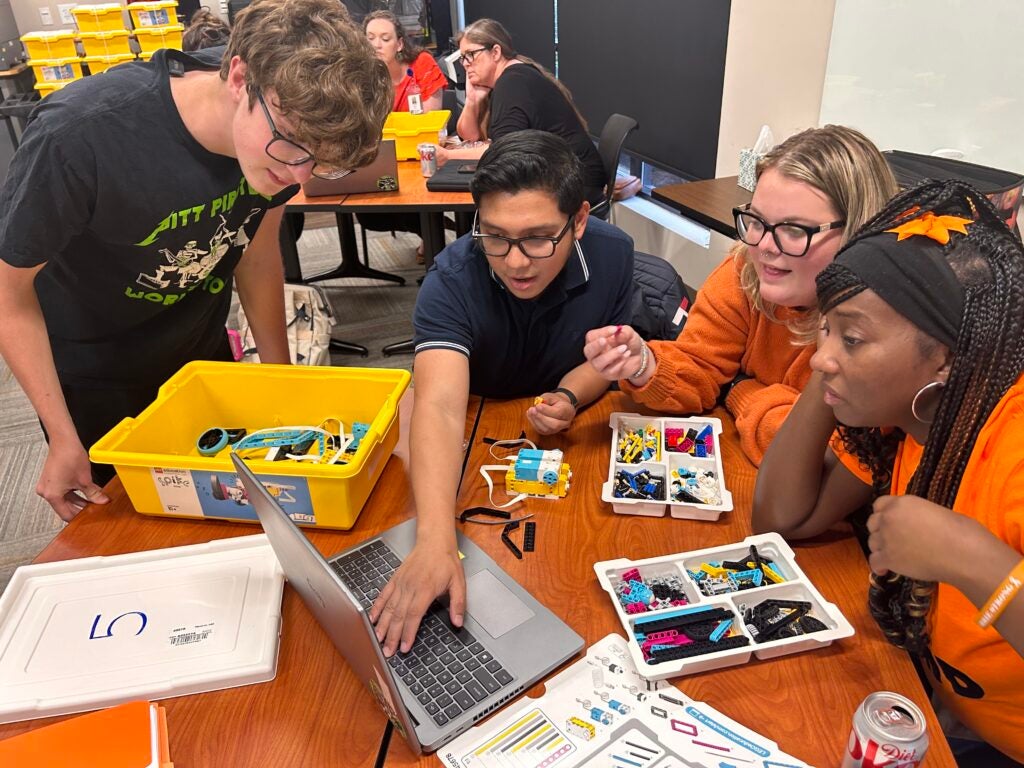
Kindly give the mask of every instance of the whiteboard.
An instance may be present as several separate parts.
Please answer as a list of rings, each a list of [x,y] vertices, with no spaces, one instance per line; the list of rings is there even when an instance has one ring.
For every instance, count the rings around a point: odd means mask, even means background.
[[[959,150],[967,161],[1024,174],[1024,59],[1019,55],[1024,38],[1024,2],[1020,0],[837,0],[819,121],[849,125],[863,131],[882,149],[899,149],[928,154],[941,149]]]

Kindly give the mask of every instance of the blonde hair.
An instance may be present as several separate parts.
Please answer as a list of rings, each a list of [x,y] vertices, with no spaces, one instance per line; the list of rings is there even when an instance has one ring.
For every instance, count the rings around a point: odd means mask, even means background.
[[[821,128],[809,129],[793,135],[771,150],[759,161],[756,172],[758,179],[767,169],[775,169],[786,178],[806,183],[825,194],[841,219],[846,221],[841,237],[841,244],[845,244],[865,223],[879,211],[899,189],[891,170],[876,146],[859,131],[844,126],[827,125]],[[740,280],[742,288],[756,309],[777,322],[776,305],[763,301],[756,272],[745,244],[738,242],[730,252],[740,264]],[[819,320],[817,309],[812,308],[797,318],[785,322],[795,337],[794,344],[810,344],[816,336]]]
[[[459,32],[455,40],[457,45],[464,37],[471,42],[490,49],[497,45],[501,50],[501,57],[506,60],[517,60],[536,69],[555,85],[573,110],[584,132],[587,132],[587,122],[577,107],[568,88],[548,70],[535,60],[516,51],[510,35],[503,25],[494,19],[482,18],[472,23]],[[486,139],[490,113],[490,91],[479,108],[480,129],[482,137]]]
[[[266,94],[271,91],[278,110],[291,122],[293,139],[313,152],[319,163],[341,168],[357,168],[370,163],[376,155],[384,122],[392,106],[393,87],[386,65],[378,59],[362,31],[354,26],[344,6],[337,0],[256,0],[236,17],[220,74],[226,80],[232,58],[237,55],[246,65],[245,81],[248,88],[250,109],[255,105],[256,89]]]

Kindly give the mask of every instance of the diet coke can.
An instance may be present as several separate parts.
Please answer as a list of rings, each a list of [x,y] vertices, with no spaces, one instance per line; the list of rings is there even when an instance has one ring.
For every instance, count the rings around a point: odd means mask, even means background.
[[[423,176],[428,178],[433,176],[437,170],[437,145],[430,143],[422,143],[417,145],[421,166],[421,172]]]
[[[854,713],[852,730],[841,768],[916,768],[921,765],[928,747],[928,740],[924,716],[920,709],[906,697],[887,691],[883,691],[870,694]]]

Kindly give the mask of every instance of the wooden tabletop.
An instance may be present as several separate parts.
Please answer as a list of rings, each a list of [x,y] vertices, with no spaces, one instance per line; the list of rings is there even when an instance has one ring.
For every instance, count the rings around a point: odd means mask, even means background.
[[[339,654],[294,590],[285,588],[282,606],[282,626],[277,675],[271,682],[165,700],[171,757],[180,768],[250,768],[257,765],[320,768],[327,766],[375,766],[387,722],[374,700]],[[117,478],[105,488],[112,501],[105,506],[90,506],[76,517],[35,560],[41,562],[141,551],[260,533],[259,526],[213,521],[196,521],[146,516],[136,513]],[[408,469],[408,429],[413,396],[410,390],[400,405],[399,443],[351,531],[306,530],[311,540],[325,556],[335,553],[413,516]],[[57,717],[0,725],[0,740],[65,718]],[[472,397],[466,423],[467,440],[471,438],[481,400]]]
[[[658,187],[652,190],[653,197],[699,223],[731,238],[737,238],[732,208],[750,203],[753,194],[738,186],[736,176],[675,184]]]
[[[24,63],[19,63],[14,66],[5,70],[0,70],[0,78],[5,78],[14,77],[21,74],[23,72],[29,67]]]
[[[339,209],[345,212],[391,212],[402,209],[422,211],[471,211],[475,208],[471,194],[467,192],[433,192],[426,189],[426,178],[422,176],[419,161],[402,161],[398,164],[399,190],[394,192],[379,192],[343,195],[307,197],[301,189],[287,204],[289,211],[317,211],[326,208]]]
[[[854,536],[834,533],[805,544],[793,544],[798,564],[827,600],[836,604],[855,628],[856,635],[821,649],[671,680],[690,697],[707,703],[730,717],[777,742],[782,749],[814,766],[838,766],[850,731],[854,709],[872,691],[891,690],[907,695],[926,712],[931,743],[925,765],[929,768],[955,765],[909,657],[886,642],[866,609],[868,567]],[[527,499],[521,510],[537,514],[536,552],[517,560],[500,541],[500,526],[462,526],[506,570],[592,644],[612,632],[625,635],[608,596],[599,586],[592,567],[595,562],[619,558],[640,559],[737,542],[751,534],[749,519],[756,471],[742,453],[731,418],[723,409],[712,414],[723,420],[722,450],[727,486],[733,494],[735,509],[712,522],[616,515],[600,498],[602,482],[607,479],[611,433],[608,424],[610,412],[640,410],[625,394],[614,392],[580,414],[569,433],[535,440],[541,448],[562,448],[574,475],[568,496],[561,500]],[[527,425],[524,415],[529,400],[485,402],[460,492],[458,509],[487,503],[486,487],[478,471],[482,463],[493,463],[481,438],[516,438]],[[414,757],[403,740],[392,738],[385,763],[389,768],[437,765],[435,756]]]
[[[277,679],[268,683],[166,700],[171,756],[179,767],[288,766],[436,766],[436,756],[414,757],[403,740],[391,738],[382,762],[376,762],[386,720],[292,589],[284,591],[282,634]],[[673,680],[685,693],[778,742],[781,748],[815,766],[838,766],[855,708],[872,690],[893,690],[908,696],[926,712],[931,743],[925,768],[955,765],[908,656],[885,642],[866,609],[867,565],[852,535],[834,534],[794,547],[799,565],[826,599],[838,605],[857,633],[826,648]],[[612,632],[625,634],[607,595],[599,588],[592,563],[620,557],[639,559],[736,542],[750,534],[749,517],[755,471],[740,451],[732,420],[723,410],[714,414],[723,420],[722,456],[736,509],[715,523],[615,515],[599,498],[608,470],[610,412],[638,410],[624,393],[612,393],[579,415],[570,433],[536,440],[541,448],[562,448],[574,474],[571,490],[563,501],[528,499],[522,508],[537,515],[537,550],[518,561],[500,541],[500,526],[463,526],[476,543],[591,644]],[[108,487],[111,504],[84,510],[37,559],[44,561],[145,550],[255,533],[258,529],[240,524],[147,517],[135,513],[116,479]],[[413,512],[408,472],[408,430],[411,396],[402,402],[399,443],[352,531],[309,531],[310,540],[328,556],[409,517]],[[465,425],[471,449],[459,496],[458,509],[486,503],[486,487],[478,471],[483,463],[493,463],[482,438],[516,438],[527,426],[524,414],[530,400],[486,401],[476,422],[479,401],[473,398]],[[0,726],[0,739],[58,720],[54,718]]]

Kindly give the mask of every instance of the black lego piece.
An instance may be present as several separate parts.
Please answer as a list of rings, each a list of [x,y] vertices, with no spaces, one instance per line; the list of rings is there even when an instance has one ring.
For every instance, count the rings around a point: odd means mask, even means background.
[[[501,536],[503,542],[513,553],[521,561],[523,554],[512,540],[509,535],[513,531],[519,527],[519,521],[512,521],[504,526]]]
[[[671,629],[679,629],[687,626],[712,622],[716,624],[721,621],[735,618],[734,614],[726,608],[713,608],[709,610],[696,611],[682,616],[671,616],[660,619],[653,619],[645,621],[638,621],[634,623],[634,629],[645,634]]]
[[[465,509],[459,516],[460,522],[466,522],[468,518],[477,515],[484,515],[504,520],[509,520],[511,516],[511,512],[504,510],[493,509],[486,507],[479,506]]]
[[[735,648],[749,645],[749,639],[743,634],[723,638],[717,642],[707,641],[696,641],[683,645],[670,646],[662,649],[652,651],[647,663],[654,664]]]
[[[525,430],[523,430],[518,438],[503,438],[483,437],[481,441],[485,444],[492,445],[496,443],[514,440],[527,440]]]
[[[522,548],[523,552],[532,552],[535,550],[536,530],[536,523],[533,521],[529,521],[524,524],[524,535]]]

